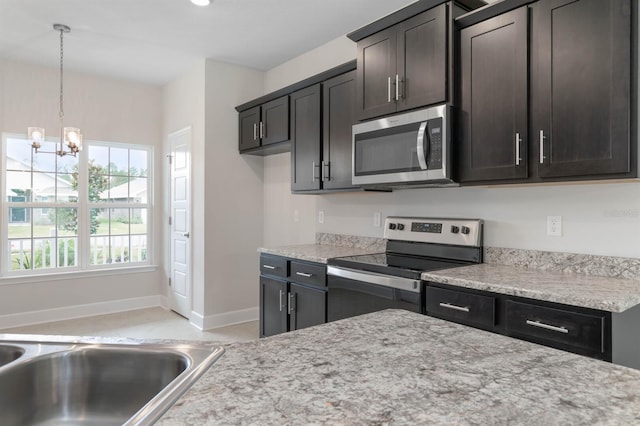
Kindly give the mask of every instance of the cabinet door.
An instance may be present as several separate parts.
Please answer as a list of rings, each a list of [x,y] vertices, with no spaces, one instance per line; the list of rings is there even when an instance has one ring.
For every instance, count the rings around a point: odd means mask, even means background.
[[[460,158],[459,181],[464,182],[527,178],[528,100],[528,11],[526,6],[460,30],[460,108],[459,121],[462,131],[462,140],[459,152]]]
[[[397,46],[396,27],[392,27],[388,29],[372,35],[362,40],[357,43],[357,103],[356,110],[358,119],[362,120],[395,112],[396,108],[393,86],[396,74],[396,50]]]
[[[335,189],[352,188],[352,127],[354,123],[356,72],[352,71],[324,82],[323,87],[323,166],[322,171],[323,189]]]
[[[326,322],[326,304],[327,292],[324,290],[311,288],[293,283],[290,284],[289,308],[290,315],[289,330],[296,330],[316,325],[322,324]]]
[[[285,96],[266,103],[262,105],[262,130],[261,134],[262,140],[262,145],[265,145],[282,142],[289,140],[289,97]]]
[[[538,173],[540,177],[589,176],[630,172],[630,101],[631,9],[630,0],[541,0],[534,8],[532,75],[535,84],[532,93],[534,98],[533,133],[537,139],[536,148]]]
[[[398,101],[397,110],[404,110],[437,103],[445,102],[447,98],[447,11],[446,4],[442,4],[397,25],[397,64],[398,86],[395,86],[395,74],[394,78],[394,90],[393,97]]]
[[[318,84],[293,93],[291,97],[291,128],[292,144],[291,159],[292,191],[317,190],[321,188],[321,107],[321,85]]]
[[[260,276],[260,333],[261,337],[266,337],[288,331],[287,326],[287,282],[268,278]]]
[[[260,145],[259,133],[260,113],[260,107],[255,107],[239,113],[239,150],[241,151],[252,148],[259,147]]]

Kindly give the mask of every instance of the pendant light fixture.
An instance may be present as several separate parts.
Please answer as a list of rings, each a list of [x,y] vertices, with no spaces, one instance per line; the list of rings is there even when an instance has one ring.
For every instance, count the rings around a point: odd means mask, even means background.
[[[82,141],[83,137],[81,133],[80,129],[71,127],[64,127],[63,90],[63,35],[70,32],[70,27],[62,24],[54,24],[53,29],[60,32],[60,89],[59,112],[59,145],[57,151],[39,151],[45,139],[45,132],[44,128],[38,127],[28,127],[28,136],[31,141],[31,145],[35,152],[52,153],[62,156],[71,155],[75,157],[78,152],[82,150]]]

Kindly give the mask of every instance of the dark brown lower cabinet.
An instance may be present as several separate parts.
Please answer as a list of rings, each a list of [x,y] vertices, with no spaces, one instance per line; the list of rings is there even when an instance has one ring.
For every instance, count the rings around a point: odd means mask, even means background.
[[[612,358],[612,316],[610,312],[531,299],[465,288],[438,283],[427,282],[425,304],[425,314],[432,316],[555,348],[611,362]]]
[[[308,327],[325,323],[326,321],[326,303],[327,291],[293,283],[291,283],[289,293],[289,331],[302,329]]]
[[[260,261],[260,337],[266,337],[286,332],[321,324],[327,322],[326,307],[327,300],[326,271],[325,265],[312,262],[293,260],[278,256],[262,254]]]
[[[288,331],[287,296],[287,282],[262,276],[260,278],[260,337],[266,337]]]

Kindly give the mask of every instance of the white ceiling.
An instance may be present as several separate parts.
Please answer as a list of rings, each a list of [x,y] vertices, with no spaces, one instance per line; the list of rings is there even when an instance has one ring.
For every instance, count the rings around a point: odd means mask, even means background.
[[[0,0],[0,57],[53,67],[57,66],[59,59],[59,34],[52,29],[54,22],[71,26],[71,32],[64,37],[65,70],[72,70],[155,84],[164,84],[192,66],[198,58],[211,58],[262,70],[267,70],[286,61],[414,2],[416,0],[214,0],[208,7],[198,7],[185,0]]]

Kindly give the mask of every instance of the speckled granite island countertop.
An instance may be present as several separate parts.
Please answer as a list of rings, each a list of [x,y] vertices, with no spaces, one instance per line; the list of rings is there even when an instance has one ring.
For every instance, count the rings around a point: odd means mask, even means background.
[[[251,342],[227,346],[225,355],[159,420],[158,425],[290,425],[313,424],[352,425],[390,424],[404,425],[427,424],[487,425],[622,424],[640,424],[640,371],[635,370],[405,311],[387,310],[275,336]]]
[[[528,269],[510,266],[487,264],[475,265],[429,272],[425,272],[421,275],[423,280],[480,290],[516,296],[614,312],[622,312],[640,303],[640,280],[604,277],[563,272]]]

